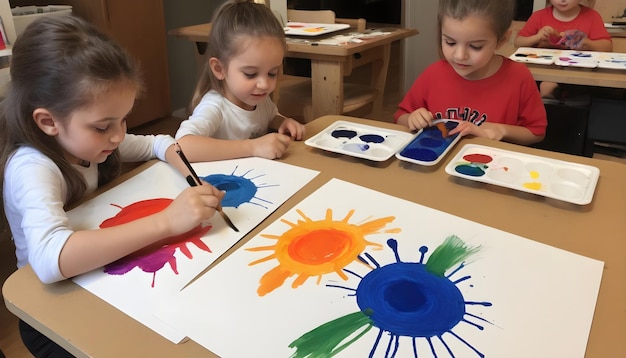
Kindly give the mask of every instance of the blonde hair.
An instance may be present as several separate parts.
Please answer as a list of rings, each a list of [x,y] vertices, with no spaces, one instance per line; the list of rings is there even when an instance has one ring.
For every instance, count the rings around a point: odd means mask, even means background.
[[[287,48],[283,27],[269,8],[262,4],[255,3],[250,0],[230,0],[223,4],[216,12],[213,18],[211,31],[209,35],[209,44],[207,58],[201,75],[197,83],[188,111],[190,114],[200,102],[203,96],[212,89],[224,95],[222,82],[215,77],[208,63],[209,58],[217,58],[226,68],[231,59],[241,51],[241,38],[246,37],[274,37],[281,41],[285,52]]]

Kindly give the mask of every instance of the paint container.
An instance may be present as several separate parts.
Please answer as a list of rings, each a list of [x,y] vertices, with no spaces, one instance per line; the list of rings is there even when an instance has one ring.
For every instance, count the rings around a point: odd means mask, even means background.
[[[496,185],[577,204],[584,205],[591,202],[599,176],[599,169],[596,167],[544,157],[499,149],[480,145],[466,144],[448,164],[445,169],[448,174],[470,180]]]
[[[360,124],[347,121],[336,121],[325,129],[311,138],[305,141],[305,145],[328,151],[347,155],[374,161],[384,161],[390,158],[407,143],[415,137],[412,133],[405,132]]]
[[[438,120],[438,124],[422,129],[412,141],[403,148],[400,152],[396,154],[397,159],[416,164],[430,166],[437,164],[460,139],[460,135],[456,134],[451,136],[446,134],[457,126],[460,122],[457,120]],[[446,133],[442,133],[442,126]]]

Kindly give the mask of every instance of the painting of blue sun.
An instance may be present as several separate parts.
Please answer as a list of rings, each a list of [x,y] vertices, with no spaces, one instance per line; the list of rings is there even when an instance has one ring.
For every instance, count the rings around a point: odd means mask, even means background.
[[[603,268],[603,263],[340,180],[333,179],[296,205],[175,298],[176,304],[157,312],[157,316],[183,331],[192,339],[218,355],[225,357],[289,357],[294,358],[339,357],[439,358],[448,357],[583,357],[590,328]]]

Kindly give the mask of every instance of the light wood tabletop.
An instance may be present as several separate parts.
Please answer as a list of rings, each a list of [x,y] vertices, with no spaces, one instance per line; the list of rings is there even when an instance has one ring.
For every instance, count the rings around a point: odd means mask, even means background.
[[[594,166],[600,169],[599,179],[591,204],[579,205],[498,186],[474,182],[451,176],[444,171],[448,159],[432,167],[406,163],[393,157],[387,161],[376,162],[328,152],[310,147],[303,142],[293,142],[281,162],[316,170],[320,173],[231,249],[226,256],[239,248],[332,178],[340,179],[498,229],[604,262],[604,269],[585,358],[626,357],[626,243],[624,239],[626,204],[626,166],[619,163],[546,151],[478,138],[464,138],[447,154],[450,159],[466,144],[476,144]],[[172,343],[69,280],[47,285],[40,283],[30,267],[26,266],[18,270],[8,278],[3,287],[4,302],[10,311],[79,357],[147,356],[189,357],[216,356],[193,341],[177,344]],[[307,139],[336,121],[341,120],[405,131],[406,128],[389,123],[333,115],[319,118],[307,124]],[[126,176],[131,177],[147,167],[149,163]],[[116,185],[126,178],[117,178]]]

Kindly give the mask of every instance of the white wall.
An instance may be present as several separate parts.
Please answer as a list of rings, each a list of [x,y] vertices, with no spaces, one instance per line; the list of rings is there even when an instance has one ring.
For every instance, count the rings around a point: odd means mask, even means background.
[[[168,65],[169,69],[171,101],[173,111],[186,108],[191,98],[197,79],[196,61],[194,56],[195,52],[194,44],[191,41],[179,39],[172,36],[167,36]],[[186,0],[182,1],[178,0],[163,0],[166,31],[176,28],[210,22],[212,18],[214,10],[218,8],[225,0]]]
[[[403,27],[415,28],[419,30],[419,35],[410,37],[405,40],[404,61],[404,80],[402,86],[405,93],[410,87],[419,74],[429,65],[439,59],[438,50],[437,12],[438,4],[438,0],[405,0],[403,4],[404,23]]]
[[[10,43],[14,42],[16,38],[16,34],[11,11],[10,5],[8,0],[0,0],[0,16],[2,19],[7,36]]]

